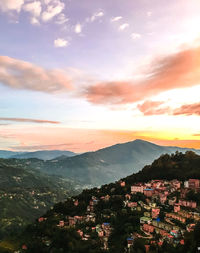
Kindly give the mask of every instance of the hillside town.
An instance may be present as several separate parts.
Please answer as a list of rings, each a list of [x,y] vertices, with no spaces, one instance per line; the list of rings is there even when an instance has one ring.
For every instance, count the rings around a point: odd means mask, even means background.
[[[185,242],[184,233],[194,231],[196,225],[200,220],[200,204],[193,200],[188,200],[188,194],[199,194],[200,190],[200,180],[196,179],[190,179],[184,182],[176,180],[167,181],[165,180],[152,180],[146,183],[138,183],[127,187],[126,182],[122,180],[117,182],[116,187],[109,188],[110,194],[103,195],[101,190],[96,187],[95,194],[93,194],[84,207],[84,215],[80,215],[80,212],[83,208],[83,203],[81,199],[77,198],[71,198],[70,202],[74,206],[71,209],[75,215],[62,215],[54,212],[54,222],[52,226],[54,226],[63,231],[71,228],[75,229],[81,240],[86,241],[97,240],[102,250],[108,251],[110,246],[110,239],[114,231],[113,221],[118,218],[117,208],[121,208],[120,212],[128,216],[132,213],[135,213],[137,218],[133,224],[131,224],[132,232],[129,228],[129,235],[126,239],[126,244],[124,248],[124,252],[131,252],[131,249],[138,238],[143,239],[146,252],[148,252],[151,245],[155,245],[160,248],[165,241],[175,247],[178,245],[184,245]],[[52,242],[45,234],[42,239],[42,243],[48,248]],[[48,221],[48,217],[39,217],[37,222],[39,225]],[[113,199],[121,203],[118,207],[113,209],[112,203]],[[22,252],[27,251],[28,246],[23,244],[21,250]],[[104,190],[107,189],[108,186],[104,186]]]

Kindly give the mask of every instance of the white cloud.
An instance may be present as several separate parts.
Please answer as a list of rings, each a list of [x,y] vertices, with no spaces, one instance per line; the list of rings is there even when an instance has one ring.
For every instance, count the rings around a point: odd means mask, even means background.
[[[12,11],[20,12],[23,4],[24,4],[24,0],[0,0],[0,8],[3,12],[7,12]]]
[[[131,37],[134,41],[136,39],[140,39],[141,38],[141,34],[137,33],[133,33],[132,32]]]
[[[82,32],[82,25],[79,23],[77,23],[74,30],[76,34],[77,33],[78,34]]]
[[[33,25],[40,25],[40,23],[38,19],[34,17],[33,16],[30,20],[30,23]]]
[[[35,17],[36,17],[40,16],[42,8],[41,3],[40,1],[36,1],[34,2],[28,3],[23,6],[23,10],[29,12]]]
[[[103,11],[99,11],[99,12],[94,13],[90,19],[91,22],[94,22],[96,19],[104,16],[104,12]]]
[[[56,24],[63,24],[67,22],[68,20],[65,15],[65,14],[61,12],[63,11],[65,7],[65,3],[61,0],[0,0],[0,11],[10,14],[13,14],[13,12],[20,14],[22,10],[29,13],[30,15],[30,23],[35,25],[36,24],[40,24],[41,21],[46,22],[50,21],[51,20],[56,16],[57,16]]]
[[[48,5],[49,3],[53,1],[54,0],[43,0],[44,4]]]
[[[122,19],[124,17],[120,16],[116,16],[116,17],[111,18],[111,22],[116,22]]]
[[[69,44],[70,43],[66,40],[61,38],[57,38],[59,39],[54,40],[54,46],[57,47],[67,47]]]
[[[65,6],[66,5],[62,2],[58,0],[57,0],[55,1],[54,1],[48,5],[46,10],[43,12],[41,17],[44,22],[47,22],[62,12]]]
[[[123,31],[124,30],[129,27],[129,24],[127,23],[125,23],[119,26],[119,30]]]
[[[65,16],[66,15],[62,13],[60,14],[59,14],[55,23],[60,25],[64,24],[70,20]]]

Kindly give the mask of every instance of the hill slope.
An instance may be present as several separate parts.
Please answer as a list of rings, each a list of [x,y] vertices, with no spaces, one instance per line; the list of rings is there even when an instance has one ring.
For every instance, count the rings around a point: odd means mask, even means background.
[[[76,192],[72,186],[72,182],[55,177],[44,175],[37,170],[29,169],[28,168],[24,169],[23,166],[15,166],[9,165],[8,160],[0,159],[0,238],[6,235],[28,223],[43,213],[48,209],[55,203],[62,200],[66,199],[69,195]]]
[[[55,158],[61,156],[71,157],[77,155],[73,152],[69,151],[51,150],[43,150],[45,151],[40,150],[42,151],[28,152],[22,153],[13,155],[8,158],[12,158],[23,159],[35,158],[43,160],[50,160]]]
[[[57,175],[79,181],[84,186],[97,186],[114,181],[138,171],[142,169],[145,165],[150,163],[161,155],[166,153],[170,154],[176,151],[184,152],[191,149],[187,149],[176,147],[159,146],[149,142],[141,140],[136,140],[131,142],[115,145],[93,152],[89,152],[71,157],[60,156],[54,159],[45,161],[34,158],[28,159],[10,159],[9,164],[26,167],[37,169],[50,175]],[[199,149],[194,152],[200,153]]]
[[[182,180],[192,178],[200,178],[200,157],[192,152],[178,153],[171,155],[163,155],[149,166],[145,166],[143,170],[124,179],[125,184],[122,188],[119,182],[104,185],[100,189],[96,188],[84,191],[77,196],[67,200],[66,202],[57,204],[43,216],[45,219],[42,223],[36,222],[31,226],[29,226],[21,238],[21,242],[26,244],[30,253],[41,252],[41,253],[54,252],[70,252],[68,253],[79,252],[99,253],[108,252],[112,253],[133,252],[146,252],[144,245],[154,243],[148,252],[156,252],[177,253],[188,252],[195,253],[198,245],[200,246],[200,240],[199,236],[200,228],[200,223],[195,228],[194,232],[180,235],[180,238],[184,238],[184,244],[179,243],[173,244],[177,239],[172,237],[174,241],[167,240],[163,234],[164,242],[157,247],[155,241],[159,242],[159,237],[156,233],[151,236],[143,233],[141,228],[140,219],[147,211],[143,204],[147,206],[153,203],[160,205],[161,218],[166,226],[165,214],[170,212],[174,209],[168,205],[163,205],[158,201],[148,199],[141,193],[130,195],[130,187],[136,182],[148,181],[152,179],[177,179]],[[129,251],[127,249],[127,239],[131,236],[134,240],[133,248]],[[140,208],[131,208],[124,203],[131,202],[137,203]],[[187,225],[174,221],[179,231]],[[168,183],[169,197],[174,194],[174,188],[170,191],[170,187]],[[107,245],[107,250],[102,249]],[[188,224],[192,222],[188,219]],[[200,205],[200,198],[198,203]],[[101,234],[103,229],[103,236]]]
[[[138,171],[143,168],[146,164],[150,164],[153,160],[157,158],[162,154],[166,153],[170,154],[176,151],[176,150],[184,152],[190,149],[184,149],[177,147],[169,147],[156,145],[152,143],[141,140],[135,140],[135,141],[122,144],[119,144],[93,152],[86,153],[72,157],[59,160],[54,159],[54,160],[41,164],[41,169],[50,174],[55,174],[70,177],[68,178],[76,179],[80,180],[83,184],[88,184],[93,186],[111,182],[117,180],[122,177]],[[196,150],[197,154],[200,150]]]
[[[20,152],[16,152],[4,150],[0,150],[0,158],[2,158],[6,159],[11,157],[15,155],[22,154]]]

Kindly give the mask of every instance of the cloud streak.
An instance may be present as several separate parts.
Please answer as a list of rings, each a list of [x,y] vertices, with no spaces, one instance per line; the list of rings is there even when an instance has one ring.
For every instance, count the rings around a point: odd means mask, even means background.
[[[5,85],[17,89],[24,89],[36,91],[41,91],[51,93],[57,91],[68,91],[72,89],[72,85],[69,77],[65,71],[57,69],[48,70],[33,64],[5,56],[0,56],[0,82]]]
[[[188,116],[192,115],[196,115],[200,116],[200,103],[196,103],[192,104],[188,104],[181,106],[181,107],[174,110],[173,115],[184,115]]]
[[[1,117],[0,120],[1,121],[17,122],[25,122],[32,123],[47,124],[45,123],[52,124],[59,124],[61,123],[57,121],[45,120],[35,119],[19,118],[7,118]]]
[[[146,77],[142,80],[138,81],[122,81],[104,82],[96,83],[95,85],[89,86],[82,91],[82,95],[90,102],[96,104],[124,104],[136,102],[169,90],[180,88],[191,87],[200,84],[200,47],[196,47],[194,48],[189,48],[175,53],[168,56],[157,58],[148,65],[146,71],[142,74]]]
[[[158,115],[166,114],[171,115],[177,116],[178,115],[183,115],[188,116],[195,115],[200,116],[200,103],[188,104],[183,105],[180,107],[174,109],[166,106],[163,107],[164,102],[158,101],[146,101],[142,104],[139,104],[137,107],[145,116]]]

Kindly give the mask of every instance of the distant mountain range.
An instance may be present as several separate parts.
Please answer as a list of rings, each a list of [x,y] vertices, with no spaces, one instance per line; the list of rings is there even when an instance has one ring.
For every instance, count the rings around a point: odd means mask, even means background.
[[[150,163],[161,155],[166,153],[171,154],[177,152],[175,151],[183,152],[191,150],[200,155],[200,150],[197,150],[177,147],[161,146],[145,141],[137,139],[137,140],[131,142],[115,145],[93,152],[89,152],[71,157],[64,157],[62,156],[51,160],[45,161],[36,159],[20,160],[22,161],[14,160],[9,161],[12,163],[20,163],[30,167],[37,169],[48,174],[52,174],[62,176],[66,178],[74,179],[80,181],[85,186],[99,186],[103,184],[109,183],[123,177],[137,172],[142,169],[145,165]]]
[[[0,158],[11,158],[24,159],[35,158],[43,160],[49,160],[53,159],[57,157],[64,156],[65,158],[67,157],[71,157],[76,155],[76,153],[69,151],[51,150],[44,150],[32,152],[16,152],[0,150]]]

